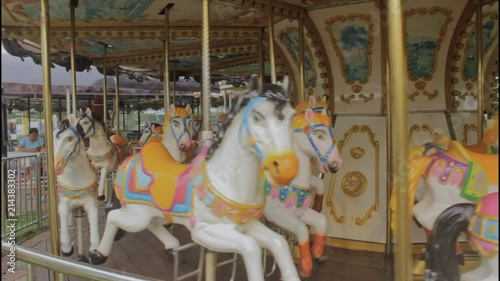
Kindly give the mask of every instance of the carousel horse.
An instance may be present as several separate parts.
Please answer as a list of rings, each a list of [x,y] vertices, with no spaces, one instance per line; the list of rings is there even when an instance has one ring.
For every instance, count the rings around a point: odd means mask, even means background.
[[[429,156],[417,157],[409,161],[409,207],[415,217],[418,221],[426,230],[431,231],[436,219],[444,210],[453,205],[460,203],[469,203],[477,200],[490,193],[498,192],[498,154],[482,154],[469,151],[457,141],[450,141],[448,149]],[[421,199],[415,204],[415,194],[420,178],[424,178],[424,186],[425,190]],[[395,211],[396,201],[395,190],[393,190],[390,204],[393,218],[391,227],[395,232]]]
[[[300,276],[304,278],[310,276],[313,268],[313,264],[317,264],[324,254],[324,246],[326,234],[327,222],[326,217],[315,209],[321,209],[324,190],[324,181],[311,175],[311,164],[309,160],[312,156],[317,160],[322,173],[330,172],[336,173],[343,163],[335,143],[330,115],[325,110],[313,111],[317,101],[312,95],[309,100],[298,105],[296,109],[301,108],[304,104],[310,107],[294,117],[292,123],[294,143],[294,151],[299,160],[299,174],[290,184],[279,186],[273,186],[266,184],[265,190],[267,197],[264,213],[266,219],[272,222],[281,228],[293,233],[297,238],[299,246],[300,258],[299,270]],[[308,224],[314,226],[315,232],[311,258]],[[315,210],[310,208],[312,201],[312,188],[316,189],[314,205]]]
[[[189,104],[184,108],[180,107],[176,107],[172,104],[171,104],[165,117],[164,124],[164,128],[161,142],[176,162],[182,163],[187,159],[186,153],[191,150],[192,140],[190,133],[190,116],[192,112],[191,108]]]
[[[481,142],[471,146],[465,146],[464,148],[468,151],[475,152],[481,154],[495,154],[498,150],[498,114],[495,115],[493,124],[486,131]],[[449,148],[451,141],[447,135],[437,134],[434,141],[420,146],[415,147],[410,149],[409,156],[410,161],[425,156],[429,157],[446,150]],[[426,187],[424,180],[421,177],[418,181],[414,197],[417,202],[422,201],[425,195]],[[457,243],[457,255],[461,255],[460,243]],[[423,228],[428,237],[432,229]],[[395,199],[396,194],[394,191],[392,195]],[[417,225],[421,223],[415,218]]]
[[[89,159],[94,167],[100,170],[100,177],[98,191],[98,200],[102,201],[106,198],[111,198],[104,195],[104,188],[108,173],[115,171],[118,165],[118,160],[117,149],[111,142],[108,136],[107,130],[106,130],[102,121],[98,115],[92,116],[91,108],[87,108],[85,112],[78,121],[78,123],[83,129],[83,138],[89,138],[90,145],[87,154]]]
[[[78,124],[76,117],[72,113],[68,119],[62,120],[59,124],[59,128],[53,131],[54,149],[55,173],[57,177],[57,186],[59,194],[59,201],[58,210],[60,218],[61,234],[61,251],[64,256],[71,256],[75,250],[70,243],[70,239],[68,227],[71,212],[74,207],[83,207],[88,217],[90,228],[90,251],[95,250],[99,244],[98,215],[98,206],[96,197],[97,179],[97,172],[88,160],[83,140],[76,128]],[[86,257],[84,257],[80,254],[82,250],[79,247],[79,256],[77,260],[86,261]],[[57,117],[53,116],[54,122],[57,122]]]
[[[275,185],[286,185],[298,174],[298,160],[292,151],[291,120],[295,112],[287,100],[286,91],[276,85],[259,85],[257,76],[252,76],[248,92],[240,97],[231,112],[225,127],[219,133],[220,137],[210,147],[205,144],[189,166],[178,163],[160,143],[149,143],[137,154],[130,157],[120,166],[115,183],[115,191],[122,204],[122,208],[108,212],[105,229],[101,244],[90,256],[91,264],[101,264],[105,262],[110,253],[114,235],[118,228],[131,232],[137,232],[147,228],[163,243],[166,249],[179,247],[179,241],[162,226],[167,221],[185,225],[190,232],[192,240],[204,247],[217,252],[236,252],[241,254],[245,263],[248,281],[264,281],[261,247],[269,248],[278,261],[284,281],[300,281],[299,277],[291,256],[286,240],[259,221],[265,205],[265,195],[258,176],[263,173],[269,182]]]
[[[426,281],[499,281],[498,262],[498,235],[499,231],[498,220],[498,193],[491,193],[477,200],[476,204],[468,203],[462,203],[452,206],[447,209],[438,217],[427,245],[426,266]],[[454,245],[462,231],[468,233],[468,241],[473,250],[477,251],[481,258],[481,265],[476,269],[460,276],[459,266],[454,253]]]
[[[111,142],[115,147],[117,151],[118,155],[118,162],[120,163],[124,160],[129,156],[129,153],[127,149],[127,145],[125,139],[120,135],[116,133],[113,133],[109,138]]]
[[[150,141],[153,142],[161,142],[162,140],[163,131],[163,127],[161,124],[149,122],[148,123],[141,136],[137,144],[141,147],[145,145],[144,144]]]

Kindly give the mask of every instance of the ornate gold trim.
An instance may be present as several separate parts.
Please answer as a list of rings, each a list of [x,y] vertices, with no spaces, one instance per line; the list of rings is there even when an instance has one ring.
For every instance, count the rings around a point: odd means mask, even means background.
[[[421,126],[417,124],[416,124],[412,126],[411,126],[409,134],[409,142],[413,141],[412,140],[413,134],[415,132],[424,131],[428,131],[431,135],[434,140],[436,138],[436,134],[431,126],[425,124]]]
[[[358,147],[351,148],[350,152],[351,156],[355,159],[360,159],[364,155],[365,151],[364,149],[358,146]]]
[[[475,124],[466,124],[465,123],[464,128],[462,133],[463,135],[462,143],[465,147],[468,143],[468,131],[477,131],[477,128]]]
[[[411,9],[404,12],[405,19],[404,23],[404,29],[406,34],[408,33],[406,27],[407,18],[417,14],[424,15],[428,13],[432,15],[438,12],[442,13],[446,17],[444,22],[442,23],[438,39],[436,40],[436,44],[432,67],[430,70],[430,77],[427,78],[423,77],[415,77],[411,76],[411,72],[408,70],[408,76],[411,81],[419,81],[417,80],[431,81],[435,72],[436,68],[436,63],[438,60],[438,54],[441,47],[441,44],[447,31],[448,24],[453,20],[451,16],[453,12],[452,9],[450,9],[439,7],[434,7],[426,8],[422,7],[422,8]],[[410,59],[408,55],[409,51],[408,44],[405,44],[405,48],[407,56],[407,64],[410,64],[409,59]]]
[[[468,53],[470,50],[470,46],[472,39],[475,34],[475,24],[476,20],[470,20],[471,24],[470,28],[469,26],[470,31],[467,32],[466,40],[465,42],[464,55],[462,56],[461,65],[461,76],[463,81],[477,81],[477,77],[474,79],[469,78],[465,78],[465,69],[466,57]],[[490,19],[497,19],[498,22],[498,13],[496,12],[487,12],[482,15],[483,19],[483,23],[482,23],[484,26],[484,21]],[[487,46],[489,47],[483,51],[483,54],[486,54],[489,50],[491,46]],[[498,40],[498,29],[494,37],[494,40]]]
[[[346,16],[341,15],[330,18],[325,20],[326,27],[325,28],[328,33],[336,54],[340,61],[339,65],[341,73],[345,81],[345,83],[350,85],[358,83],[361,84],[368,84],[372,71],[372,65],[371,58],[373,43],[373,27],[374,23],[370,15],[360,14],[353,13]],[[369,40],[369,44],[366,51],[367,60],[368,68],[366,76],[366,81],[362,81],[356,80],[351,83],[347,80],[347,76],[344,70],[344,59],[340,48],[337,41],[334,36],[331,27],[336,21],[346,22],[348,20],[353,21],[357,18],[366,21],[368,24]]]
[[[340,98],[340,100],[348,104],[350,104],[351,100],[355,98],[356,96],[353,94],[350,95],[346,97],[344,96],[346,95],[341,95]]]
[[[348,132],[344,134],[344,138],[338,143],[338,149],[341,154],[342,149],[354,133],[358,133],[359,132],[368,134],[369,141],[375,149],[375,203],[370,207],[362,218],[356,218],[354,222],[358,225],[363,225],[372,215],[372,211],[378,211],[379,207],[379,152],[379,142],[374,139],[375,135],[367,125],[357,126],[359,125],[355,125],[350,128]],[[344,216],[339,216],[336,211],[334,202],[332,201],[332,197],[335,187],[336,173],[331,178],[329,186],[330,186],[327,197],[327,201],[326,206],[330,208],[330,213],[333,217],[338,223],[342,223],[346,220]]]
[[[339,238],[330,237],[326,237],[326,239],[325,244],[331,246],[338,248],[372,252],[383,253],[385,252],[385,244],[359,241]]]
[[[363,94],[358,94],[358,97],[363,100],[364,103],[368,103],[366,102],[373,100],[375,96],[373,93],[370,93],[369,96],[367,96]]]
[[[342,191],[347,195],[351,197],[358,197],[362,194],[363,194],[366,189],[367,185],[367,180],[364,174],[358,171],[352,171],[346,174],[345,174],[342,180]]]

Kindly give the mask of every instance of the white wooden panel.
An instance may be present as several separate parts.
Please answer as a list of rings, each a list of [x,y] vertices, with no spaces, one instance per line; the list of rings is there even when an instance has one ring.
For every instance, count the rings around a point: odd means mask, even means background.
[[[463,145],[470,145],[478,143],[477,132],[477,112],[457,112],[455,113],[451,113],[451,118],[457,140]]]
[[[327,193],[326,205],[323,210],[328,219],[327,235],[333,237],[379,243],[385,243],[386,237],[386,215],[387,207],[386,192],[387,188],[386,181],[386,116],[374,117],[350,117],[338,117],[335,126],[335,132],[341,155],[344,161],[340,171],[334,176],[327,176],[325,180],[329,189]]]
[[[438,112],[434,113],[415,113],[409,114],[408,120],[409,132],[409,136],[410,142],[409,147],[421,145],[434,140],[434,135],[437,133],[446,135],[450,136],[449,130],[447,124],[446,118],[444,112]]]

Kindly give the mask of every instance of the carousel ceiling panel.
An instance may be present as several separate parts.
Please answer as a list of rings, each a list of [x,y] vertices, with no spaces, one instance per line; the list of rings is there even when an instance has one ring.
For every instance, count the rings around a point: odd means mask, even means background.
[[[202,6],[198,0],[174,0],[168,1],[140,0],[102,0],[98,1],[80,0],[78,6],[75,10],[76,25],[101,26],[121,26],[125,24],[132,24],[138,26],[153,26],[164,25],[165,16],[160,14],[168,2],[176,4],[170,11],[170,22],[172,26],[201,26]],[[210,10],[210,18],[212,26],[265,26],[267,22],[267,15],[258,9],[235,5],[229,5],[223,1],[211,1]],[[15,26],[39,26],[40,14],[40,0],[4,0],[2,4],[3,13],[2,25]],[[68,25],[70,17],[69,8],[69,0],[50,0],[50,12],[51,26]]]

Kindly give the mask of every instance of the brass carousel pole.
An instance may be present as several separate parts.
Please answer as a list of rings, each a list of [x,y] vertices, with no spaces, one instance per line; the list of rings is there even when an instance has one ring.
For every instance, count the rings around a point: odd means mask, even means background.
[[[478,124],[477,133],[477,139],[478,141],[482,139],[484,130],[483,121],[484,117],[483,112],[484,106],[483,102],[484,96],[484,92],[483,59],[483,45],[482,22],[482,6],[479,2],[476,7],[476,46],[477,68],[477,120]]]
[[[119,81],[119,65],[116,65],[115,78],[115,106],[116,126],[116,134],[120,134],[119,128],[120,124],[119,103],[119,96],[120,92]]]
[[[107,80],[107,54],[108,44],[104,44],[104,52],[103,65],[104,63],[103,72],[104,77],[103,82],[103,115],[102,117],[104,122],[105,128],[104,128],[106,132],[107,128]]]
[[[272,9],[272,0],[268,0],[267,3],[268,22],[269,36],[269,53],[270,61],[271,77],[271,81],[272,85],[277,83],[276,72],[275,62],[274,43],[274,25]]]
[[[173,65],[173,83],[172,91],[173,93],[172,98],[172,102],[175,106],[176,92],[176,62],[174,62]]]
[[[76,53],[76,45],[75,18],[75,9],[78,5],[78,0],[70,0],[70,17],[71,31],[70,35],[71,39],[71,48],[70,52],[72,83],[72,113],[76,115],[76,102],[77,104],[76,97],[77,88],[76,75],[76,63],[75,59]]]
[[[169,3],[160,13],[160,14],[164,13],[165,17],[165,29],[164,52],[164,107],[165,116],[167,114],[168,108],[170,104],[170,100],[169,69],[169,50],[170,44],[169,35],[169,13],[170,9],[174,6],[174,3]]]
[[[399,170],[393,170],[393,188],[397,188],[397,196],[398,200],[396,205],[397,219],[397,242],[395,246],[395,280],[402,281],[412,280],[412,259],[410,243],[410,216],[408,192],[408,141],[407,143],[408,125],[407,98],[406,91],[406,73],[407,73],[404,47],[402,7],[401,0],[387,0],[388,12],[388,42],[391,47],[391,52],[389,52],[390,84],[390,98],[391,130],[394,134],[391,141],[392,145],[392,155],[398,156],[393,159],[395,168]]]
[[[260,40],[258,40],[259,46],[259,58],[258,56],[259,64],[259,79],[261,84],[265,83],[264,82],[265,72],[265,63],[264,56],[265,54],[263,42],[263,33],[264,35],[263,29],[260,29],[260,35],[259,33]]]
[[[305,80],[305,71],[304,67],[305,53],[305,49],[304,26],[304,21],[301,17],[299,20],[298,28],[299,42],[299,75],[300,78],[298,96],[297,104],[305,100],[306,99]]]
[[[202,116],[203,120],[202,127],[202,140],[204,144],[211,143],[213,136],[210,125],[210,116],[209,112],[210,108],[211,81],[210,72],[210,49],[209,16],[209,0],[202,0],[202,94]],[[206,264],[205,265],[205,281],[216,281],[216,253],[212,251],[208,250],[205,253]]]
[[[41,0],[40,24],[41,44],[40,42],[41,52],[41,56],[43,76],[43,101],[46,129],[47,133],[45,134],[48,175],[47,185],[48,183],[49,209],[49,220],[51,251],[52,254],[57,256],[60,254],[59,243],[59,237],[57,215],[57,204],[54,165],[54,157],[53,136],[50,132],[52,127],[52,103],[51,80],[50,55],[50,48],[49,44],[50,40],[49,33],[50,26],[49,19],[49,0]],[[57,281],[62,281],[54,271],[53,274],[53,278]]]

